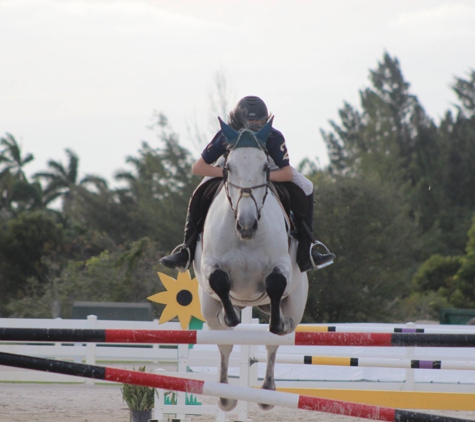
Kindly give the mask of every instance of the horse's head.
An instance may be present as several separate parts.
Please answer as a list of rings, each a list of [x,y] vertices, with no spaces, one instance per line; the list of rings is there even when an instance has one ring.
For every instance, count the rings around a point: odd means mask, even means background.
[[[266,141],[272,127],[272,118],[257,134],[248,129],[243,129],[238,132],[227,125],[220,119],[222,131],[228,142],[228,151],[223,171],[226,193],[235,217],[238,236],[243,240],[248,240],[254,237],[258,228],[258,224],[268,191],[269,181],[269,168],[266,147]]]

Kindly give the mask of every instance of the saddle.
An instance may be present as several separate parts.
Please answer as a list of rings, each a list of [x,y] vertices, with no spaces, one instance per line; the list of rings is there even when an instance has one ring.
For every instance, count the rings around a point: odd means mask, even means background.
[[[292,224],[295,228],[295,220],[302,221],[305,217],[307,212],[308,200],[303,190],[298,186],[292,182],[271,182],[271,189],[273,188]]]
[[[282,206],[292,225],[291,231],[294,231],[298,225],[295,221],[301,221],[306,217],[308,203],[306,195],[300,187],[291,182],[271,182],[270,188],[280,201]],[[213,200],[223,186],[223,178],[213,178],[200,185],[195,191],[189,206],[190,217],[199,234],[202,232],[206,216]]]
[[[202,233],[206,216],[213,200],[223,184],[223,178],[213,178],[198,186],[193,194],[189,204],[189,220],[194,227],[197,234]]]

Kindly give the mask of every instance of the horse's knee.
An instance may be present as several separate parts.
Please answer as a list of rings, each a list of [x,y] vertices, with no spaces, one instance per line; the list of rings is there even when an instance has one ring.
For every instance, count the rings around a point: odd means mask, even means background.
[[[278,269],[274,269],[274,270],[266,279],[266,292],[270,299],[272,304],[273,301],[280,301],[284,293],[287,286],[287,282],[286,278]]]
[[[233,327],[240,323],[240,313],[238,309],[234,307],[230,299],[231,281],[227,273],[221,269],[217,269],[209,276],[209,286],[213,289],[220,299],[222,304],[222,310],[219,311],[217,317],[222,326]]]
[[[228,296],[231,288],[231,281],[227,273],[221,269],[217,269],[209,276],[209,284],[210,286],[220,298]]]
[[[277,269],[274,270],[266,279],[266,291],[270,301],[270,314],[269,331],[275,334],[282,335],[291,332],[295,329],[295,323],[293,319],[282,314],[281,308],[282,298],[287,286],[287,278]]]

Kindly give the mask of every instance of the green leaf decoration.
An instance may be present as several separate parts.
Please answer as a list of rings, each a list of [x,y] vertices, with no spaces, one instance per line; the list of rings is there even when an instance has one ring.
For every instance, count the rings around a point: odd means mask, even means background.
[[[123,384],[121,390],[123,399],[129,408],[131,410],[140,412],[149,410],[154,408],[154,393],[155,389],[149,387],[132,385],[128,384]],[[139,372],[145,372],[145,366],[139,368]]]

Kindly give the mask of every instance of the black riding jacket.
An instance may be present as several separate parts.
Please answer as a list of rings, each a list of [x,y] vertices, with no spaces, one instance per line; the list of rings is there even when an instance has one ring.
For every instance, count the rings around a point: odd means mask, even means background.
[[[267,139],[266,146],[268,154],[279,168],[283,168],[290,165],[288,153],[284,137],[281,132],[273,128],[272,129]],[[211,164],[217,161],[226,151],[226,139],[221,130],[219,131],[203,151],[201,155],[203,159],[207,164]]]

